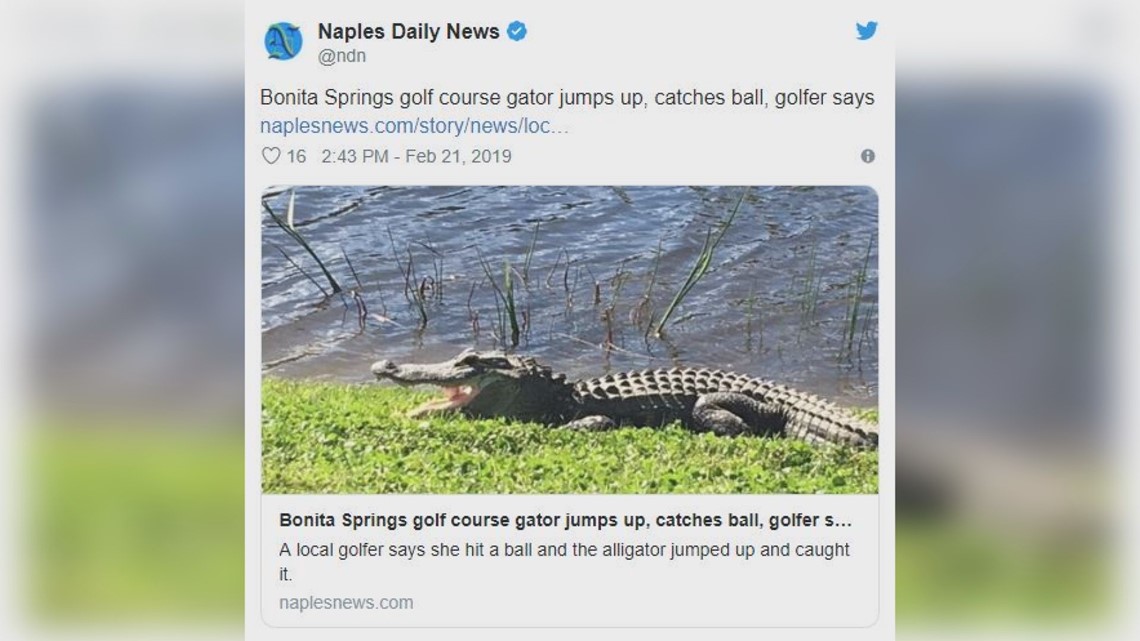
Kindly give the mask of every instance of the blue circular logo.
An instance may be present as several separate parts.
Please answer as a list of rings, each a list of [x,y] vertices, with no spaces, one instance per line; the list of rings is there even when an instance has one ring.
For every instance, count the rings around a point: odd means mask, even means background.
[[[271,59],[286,60],[294,58],[301,50],[303,42],[302,36],[298,27],[288,22],[280,22],[269,26],[265,36],[265,47]]]

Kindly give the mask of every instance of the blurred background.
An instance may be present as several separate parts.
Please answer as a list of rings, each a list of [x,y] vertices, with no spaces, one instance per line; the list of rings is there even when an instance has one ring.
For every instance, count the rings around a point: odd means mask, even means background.
[[[1130,636],[1124,626],[1135,626],[1136,594],[1126,570],[1130,555],[1126,506],[1137,505],[1126,481],[1123,402],[1132,381],[1130,339],[1119,339],[1135,280],[1125,279],[1119,254],[1132,224],[1126,220],[1128,177],[1136,174],[1127,144],[1136,97],[1124,82],[1123,61],[1136,38],[1135,9],[1122,3],[959,3],[909,8],[897,52],[897,457],[896,600],[899,637],[920,638],[949,631],[992,636],[1048,632],[1076,638]]]
[[[17,2],[3,5],[8,57],[5,99],[10,105],[4,174],[11,177],[16,234],[4,234],[21,263],[16,268],[25,291],[8,297],[20,334],[15,342],[22,417],[12,456],[17,520],[12,518],[16,573],[8,573],[12,598],[6,600],[18,638],[140,635],[144,638],[240,636],[243,612],[243,333],[244,299],[242,2]]]
[[[7,55],[0,183],[12,214],[0,255],[11,281],[0,391],[9,448],[4,546],[8,568],[2,614],[22,636],[116,636],[124,631],[226,637],[241,634],[243,579],[242,413],[243,259],[242,6],[238,1],[12,1],[0,8]],[[1039,636],[1122,638],[1138,599],[1125,570],[1134,560],[1126,517],[1137,502],[1126,481],[1136,440],[1121,428],[1136,343],[1123,320],[1138,288],[1122,274],[1136,226],[1128,219],[1136,102],[1127,67],[1137,61],[1135,8],[1128,2],[909,3],[898,19],[879,26],[899,41],[897,124],[898,619],[901,638]]]

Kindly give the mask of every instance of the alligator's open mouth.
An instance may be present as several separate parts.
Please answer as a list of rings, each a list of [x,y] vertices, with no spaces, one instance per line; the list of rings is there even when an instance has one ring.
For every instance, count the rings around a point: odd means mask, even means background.
[[[435,385],[441,389],[442,396],[421,405],[410,412],[408,416],[413,418],[460,409],[474,400],[481,391],[479,386],[473,382],[478,380],[475,370],[469,367],[450,364],[438,365],[406,365],[400,366],[388,360],[381,360],[372,365],[371,370],[378,380],[389,380],[401,386]]]
[[[475,399],[480,391],[479,387],[472,385],[465,385],[461,386],[442,386],[443,397],[426,402],[413,410],[407,415],[412,418],[416,418],[438,413],[456,410],[463,407]]]

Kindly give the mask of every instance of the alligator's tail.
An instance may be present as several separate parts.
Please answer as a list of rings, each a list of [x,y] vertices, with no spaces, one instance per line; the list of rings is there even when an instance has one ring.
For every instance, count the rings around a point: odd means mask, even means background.
[[[877,426],[861,419],[849,411],[816,396],[780,386],[768,392],[766,401],[780,407],[787,418],[785,429],[785,435],[815,443],[837,443],[872,448],[877,448],[879,432]]]

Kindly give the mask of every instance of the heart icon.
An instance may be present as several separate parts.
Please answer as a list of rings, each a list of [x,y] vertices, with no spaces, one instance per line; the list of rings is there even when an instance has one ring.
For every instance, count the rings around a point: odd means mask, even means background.
[[[273,164],[277,162],[281,155],[281,149],[278,147],[263,147],[262,153],[264,160],[269,164]]]

